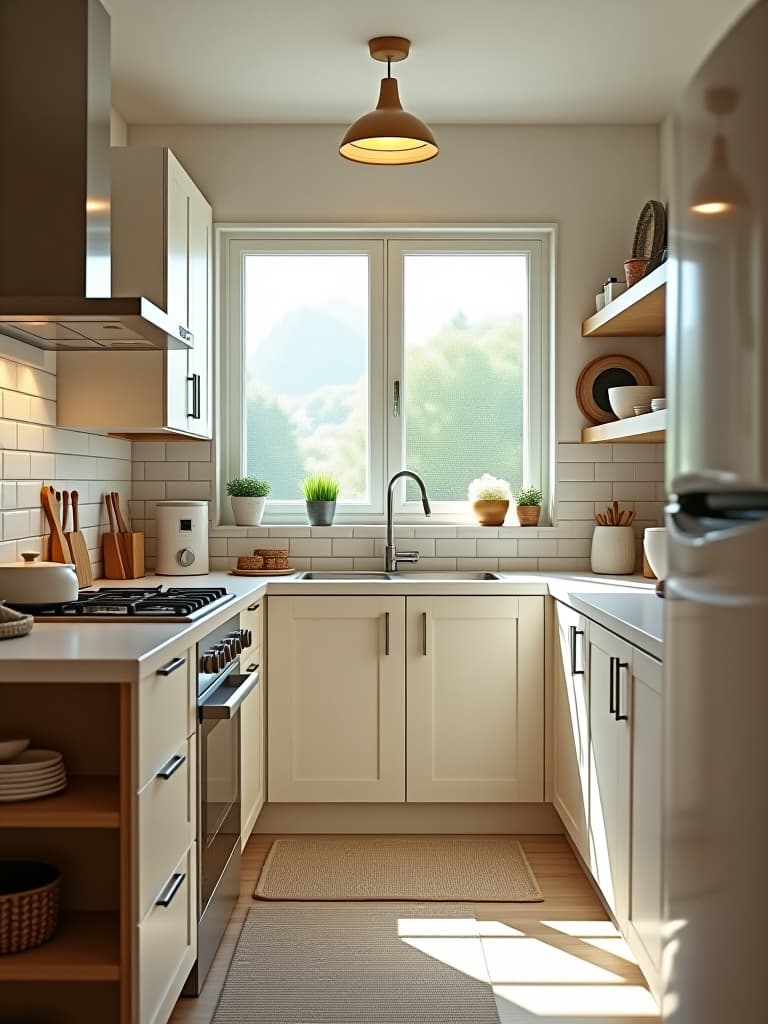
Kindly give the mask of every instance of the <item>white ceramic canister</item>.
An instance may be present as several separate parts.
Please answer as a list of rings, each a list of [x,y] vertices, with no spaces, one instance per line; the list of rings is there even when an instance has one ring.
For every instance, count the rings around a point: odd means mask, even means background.
[[[663,580],[667,572],[667,535],[665,527],[653,527],[645,529],[643,543],[645,555],[651,570],[659,580]]]
[[[203,575],[209,572],[208,547],[208,501],[167,500],[156,502],[157,528],[156,573],[160,575]]]
[[[26,552],[22,554],[23,562],[0,565],[0,600],[6,601],[10,606],[19,605],[41,605],[64,602],[74,600],[78,597],[78,582],[74,565],[67,563],[37,561],[39,553]]]
[[[631,574],[635,571],[636,556],[635,533],[631,526],[607,526],[597,525],[594,530],[591,549],[591,568],[593,572],[614,575]]]

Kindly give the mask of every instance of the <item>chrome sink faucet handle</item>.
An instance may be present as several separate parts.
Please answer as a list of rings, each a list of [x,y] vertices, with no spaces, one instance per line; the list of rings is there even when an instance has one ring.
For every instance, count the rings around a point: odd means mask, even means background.
[[[420,488],[423,508],[425,516],[429,517],[432,513],[424,482],[417,473],[407,470],[403,470],[393,475],[389,482],[387,492],[387,529],[385,559],[385,570],[391,572],[396,572],[398,562],[417,563],[420,555],[415,551],[397,551],[394,541],[393,502],[393,491],[395,483],[401,478],[412,478]]]

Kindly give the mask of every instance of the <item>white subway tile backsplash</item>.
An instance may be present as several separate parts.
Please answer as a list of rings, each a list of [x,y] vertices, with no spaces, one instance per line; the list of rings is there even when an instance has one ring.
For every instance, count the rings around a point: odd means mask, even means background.
[[[595,465],[595,479],[601,481],[630,481],[635,479],[635,467],[634,463],[628,462],[611,462],[607,463],[600,463]]]
[[[354,568],[354,559],[351,557],[343,557],[335,556],[330,558],[318,557],[311,558],[311,566],[312,570],[321,571],[352,571]]]
[[[57,478],[74,476],[83,477],[88,477],[92,466],[96,463],[96,471],[94,475],[99,479],[103,479],[101,475],[98,471],[99,467],[99,460],[95,460],[89,456],[65,455],[56,455],[56,474]]]
[[[640,481],[652,481],[656,482],[663,481],[665,477],[664,462],[639,462],[634,465],[634,479]]]
[[[499,571],[510,572],[534,572],[538,570],[538,559],[534,558],[499,558]]]
[[[10,419],[27,422],[30,418],[30,396],[11,391],[5,391],[3,394],[3,414],[5,418]]]
[[[26,423],[20,423],[18,426],[17,445],[18,449],[33,452],[41,451],[43,446],[43,426]]]
[[[47,453],[31,453],[30,458],[30,476],[34,479],[38,479],[42,482],[49,482],[56,476],[56,467],[55,456]]]
[[[639,443],[631,445],[631,457],[633,462],[652,462],[663,461],[664,457],[664,445],[649,443],[647,444]],[[627,461],[627,444],[614,444],[611,446],[613,450],[612,459],[617,462]]]
[[[589,558],[591,549],[591,539],[558,539],[557,544],[557,553],[558,557],[571,558]]]
[[[590,567],[589,558],[540,558],[538,567],[540,572],[581,572],[588,571]]]
[[[290,557],[298,556],[313,557],[319,556],[330,557],[332,554],[332,541],[329,539],[317,539],[291,538],[289,544]]]
[[[517,556],[519,541],[515,538],[500,538],[487,540],[478,539],[476,543],[476,549],[477,557],[503,558],[511,558]]]
[[[601,478],[597,476],[597,468],[606,465],[602,463],[584,462],[560,462],[558,465],[557,476],[558,481],[589,481]]]
[[[56,454],[89,455],[88,434],[54,427],[44,427],[44,451]]]
[[[156,481],[150,481],[148,482],[135,480],[132,485],[132,492],[135,498],[141,500],[164,500],[166,497],[166,486],[164,482]]]
[[[18,426],[16,422],[4,420],[0,420],[0,448],[13,449],[17,449],[17,440]]]
[[[331,539],[350,538],[354,537],[353,529],[351,526],[347,527],[339,526],[314,526],[310,528],[310,535],[313,537],[330,537]]]
[[[435,543],[435,555],[438,557],[448,556],[449,557],[467,557],[472,558],[476,557],[476,541],[473,539],[463,539],[449,540],[437,539]]]
[[[627,482],[615,482],[613,485],[613,499],[621,501],[639,501],[652,500],[656,498],[656,485],[652,482]]]
[[[6,540],[29,537],[31,533],[31,515],[29,510],[19,510],[7,511],[3,513],[3,539]]]
[[[56,401],[56,379],[54,374],[22,364],[18,364],[17,370],[15,390],[29,395]]]
[[[215,467],[213,462],[207,462],[191,461],[189,465],[189,480],[205,480],[212,481],[214,478],[214,473]]]
[[[0,358],[0,388],[12,390],[16,390],[18,366],[16,363],[8,359]]]
[[[494,539],[498,537],[499,531],[497,527],[457,527],[457,537],[460,539],[470,538],[481,539]]]
[[[372,538],[385,537],[386,533],[386,527],[383,525],[375,525],[371,526],[355,526],[353,529],[353,537],[370,537]],[[398,529],[398,535],[402,535],[399,527]]]
[[[568,462],[583,462],[594,463],[611,461],[613,457],[611,449],[617,447],[609,445],[562,442],[558,444],[557,459],[559,463]]]
[[[180,461],[166,462],[154,461],[145,461],[145,480],[150,481],[179,481],[188,479],[188,463]]]
[[[212,497],[211,481],[169,481],[166,485],[166,498],[180,500],[197,500],[210,501]]]
[[[522,540],[518,542],[518,550],[520,557],[552,557],[557,555],[558,540],[544,540],[538,539],[530,541]]]
[[[30,397],[30,421],[45,425],[55,425],[56,421],[56,403],[53,401],[36,397]]]
[[[586,501],[607,500],[612,497],[612,484],[608,482],[563,482],[558,485],[557,491],[559,502],[576,501]]]
[[[166,456],[169,460],[193,462],[211,462],[211,443],[206,441],[177,441],[175,442],[168,442],[166,449]]]
[[[166,444],[163,442],[142,442],[134,441],[132,445],[132,459],[139,461],[149,461],[164,462],[166,459]],[[170,458],[174,458],[171,453]]]
[[[558,522],[564,520],[594,520],[595,505],[594,501],[572,502],[558,501],[557,506],[557,512]]]
[[[307,538],[311,537],[311,528],[308,526],[288,527],[269,527],[269,536],[280,538]]]
[[[332,556],[364,557],[371,557],[375,554],[373,538],[359,538],[349,539],[341,538],[332,540]]]
[[[30,479],[30,453],[17,451],[6,451],[3,452],[3,478],[8,480],[17,479]]]
[[[498,558],[490,557],[479,558],[459,557],[456,561],[458,571],[494,571],[498,569]]]

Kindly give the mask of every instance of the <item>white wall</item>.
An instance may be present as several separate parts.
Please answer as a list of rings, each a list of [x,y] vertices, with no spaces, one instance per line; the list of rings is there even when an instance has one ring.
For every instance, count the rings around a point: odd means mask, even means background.
[[[344,126],[129,126],[129,145],[169,145],[211,202],[215,221],[278,224],[358,223],[401,224],[479,224],[557,222],[558,226],[556,336],[557,440],[578,441],[583,420],[573,395],[579,371],[591,358],[618,351],[638,357],[660,383],[663,370],[662,344],[655,340],[604,339],[588,341],[579,337],[581,320],[594,311],[594,294],[607,276],[623,277],[623,259],[630,257],[634,226],[644,201],[659,195],[659,138],[656,126],[436,126],[441,155],[425,165],[380,168],[353,164],[338,157],[337,148]]]

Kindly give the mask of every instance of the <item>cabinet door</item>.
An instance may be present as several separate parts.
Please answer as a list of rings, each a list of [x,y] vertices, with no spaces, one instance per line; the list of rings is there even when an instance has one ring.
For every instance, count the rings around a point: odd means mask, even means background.
[[[364,597],[270,597],[268,624],[268,670],[270,694],[268,704],[269,764],[269,801],[376,801],[397,802],[405,800],[404,598]]]
[[[627,926],[629,901],[630,760],[631,647],[614,635],[590,622],[588,628],[590,704],[589,827],[590,848],[589,857],[590,867],[606,901],[624,930]]]
[[[188,326],[189,309],[188,305],[189,287],[188,264],[189,228],[189,204],[190,180],[184,170],[171,152],[167,150],[166,241],[167,313],[174,323],[184,327]]]
[[[211,337],[212,330],[210,300],[212,285],[211,262],[211,245],[212,219],[211,208],[203,196],[195,189],[189,197],[189,248],[188,252],[189,296],[188,324],[194,338],[194,347],[187,352],[187,373],[189,389],[189,406],[186,430],[210,438],[211,424],[210,371]]]
[[[658,996],[661,961],[662,873],[662,751],[663,743],[662,720],[662,663],[633,648],[632,715],[632,794],[631,885],[629,941],[654,991]]]
[[[265,780],[264,761],[265,748],[264,741],[264,688],[265,680],[262,676],[257,687],[246,699],[241,706],[241,849],[245,846],[264,803],[264,784]]]
[[[408,759],[407,800],[417,802],[470,802],[541,801],[543,797],[543,598],[534,597],[472,597],[407,598],[407,673]]]
[[[553,731],[553,758],[552,789],[553,803],[571,837],[585,861],[589,860],[588,828],[589,768],[589,718],[586,638],[586,619],[568,606],[555,602],[556,629],[554,658]]]

